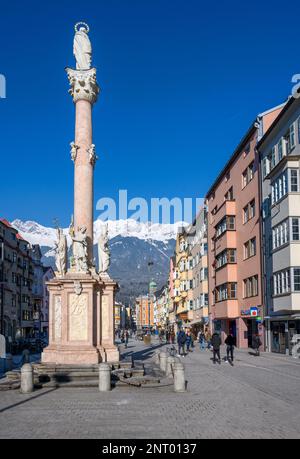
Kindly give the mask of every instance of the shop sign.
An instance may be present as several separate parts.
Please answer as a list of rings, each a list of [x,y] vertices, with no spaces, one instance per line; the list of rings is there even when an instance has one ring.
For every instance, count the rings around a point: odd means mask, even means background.
[[[251,308],[243,310],[241,310],[241,316],[252,317],[257,317],[258,315],[258,308],[256,307],[251,307]]]
[[[257,317],[258,315],[258,308],[256,307],[251,307],[250,309],[251,317]]]

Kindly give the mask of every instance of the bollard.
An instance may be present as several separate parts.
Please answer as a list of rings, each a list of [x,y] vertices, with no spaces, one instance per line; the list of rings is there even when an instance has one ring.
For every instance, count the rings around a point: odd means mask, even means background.
[[[33,392],[34,386],[33,373],[33,369],[31,364],[24,364],[21,369],[21,393],[26,394]]]
[[[161,352],[160,355],[160,367],[161,371],[162,371],[166,373],[167,367],[167,357],[168,357],[166,353],[165,352]]]
[[[159,365],[160,363],[160,351],[156,351],[154,359],[155,363],[155,364]]]
[[[180,362],[175,362],[173,367],[174,371],[174,391],[177,392],[185,392],[186,390],[186,385],[184,369],[184,365]]]
[[[111,391],[111,369],[110,365],[105,363],[101,363],[99,366],[99,390],[100,392],[104,392]]]
[[[167,367],[166,376],[171,377],[175,376],[174,375],[174,371],[173,368],[176,361],[177,363],[177,359],[175,357],[171,356],[170,355],[167,359]]]
[[[5,365],[5,370],[7,371],[11,371],[13,368],[13,359],[11,354],[6,354]]]

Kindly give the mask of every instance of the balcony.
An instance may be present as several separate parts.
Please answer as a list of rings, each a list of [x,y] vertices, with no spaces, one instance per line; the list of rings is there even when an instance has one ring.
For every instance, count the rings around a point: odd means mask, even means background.
[[[215,279],[216,285],[220,285],[224,284],[228,282],[237,282],[238,276],[238,271],[237,264],[227,264],[220,268],[215,271]]]
[[[223,233],[220,237],[216,239],[215,244],[215,254],[216,256],[224,250],[228,248],[232,248],[233,249],[237,247],[237,238],[236,231],[234,230],[227,230],[227,231]]]
[[[224,201],[222,205],[219,207],[217,211],[214,215],[213,222],[210,222],[215,226],[226,216],[235,216],[236,214],[236,202],[234,201]]]
[[[213,308],[214,312],[214,315],[216,319],[233,319],[239,317],[240,313],[239,312],[238,300],[234,299],[236,300],[227,300],[216,303]]]

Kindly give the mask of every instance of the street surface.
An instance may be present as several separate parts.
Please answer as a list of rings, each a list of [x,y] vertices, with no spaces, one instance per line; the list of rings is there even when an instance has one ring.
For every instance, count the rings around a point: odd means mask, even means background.
[[[148,439],[229,438],[300,438],[300,362],[289,357],[264,353],[258,358],[244,350],[236,351],[236,360],[233,367],[227,363],[213,365],[211,351],[200,351],[197,346],[194,351],[181,360],[185,363],[188,391],[183,394],[175,394],[172,387],[154,388],[118,388],[109,393],[100,393],[95,389],[49,389],[39,390],[30,395],[23,395],[16,391],[0,392],[0,438],[144,438]],[[135,359],[149,360],[155,350],[161,347],[155,338],[152,346],[146,346],[141,342],[130,340],[128,350],[121,346],[123,355],[133,355]]]

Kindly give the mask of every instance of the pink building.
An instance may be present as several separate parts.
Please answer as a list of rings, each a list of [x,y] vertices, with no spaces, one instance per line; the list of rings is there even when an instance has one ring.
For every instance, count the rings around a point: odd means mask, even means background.
[[[256,150],[256,146],[259,139],[279,114],[283,106],[279,106],[258,116],[219,175],[207,194],[206,199],[208,211],[208,268],[209,290],[209,308],[210,322],[213,330],[221,332],[223,340],[230,330],[235,337],[237,346],[243,348],[251,347],[253,335],[259,333],[263,341],[263,320],[264,314],[262,300],[263,296],[262,291],[261,250],[259,180],[259,159]]]

